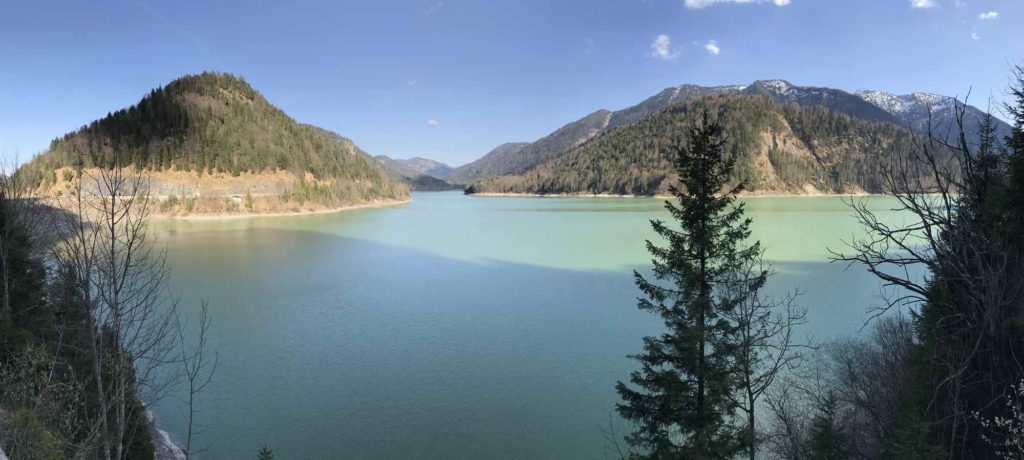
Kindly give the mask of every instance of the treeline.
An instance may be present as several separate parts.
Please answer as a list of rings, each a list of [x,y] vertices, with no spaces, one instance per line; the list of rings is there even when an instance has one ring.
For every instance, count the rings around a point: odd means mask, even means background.
[[[378,164],[349,140],[329,131],[297,122],[275,107],[243,80],[229,74],[207,72],[184,77],[152,91],[137,104],[118,111],[51,142],[49,149],[21,169],[28,182],[38,188],[56,181],[54,170],[65,167],[108,167],[116,162],[151,171],[175,170],[195,172],[199,174],[232,174],[287,171],[302,179],[309,177],[326,185],[335,198],[343,200],[404,197],[408,192],[405,186],[390,179]]]
[[[658,314],[666,323],[663,335],[644,338],[644,351],[635,356],[641,368],[617,388],[623,400],[616,409],[631,424],[624,448],[615,432],[608,436],[610,451],[623,458],[706,458],[863,459],[1024,458],[1024,217],[1024,66],[1013,72],[1012,101],[1004,106],[1013,123],[1010,135],[999,137],[992,116],[982,119],[976,139],[968,139],[964,108],[958,108],[959,129],[955,136],[919,138],[914,148],[893,151],[880,166],[879,189],[896,200],[907,219],[899,225],[880,221],[862,200],[852,206],[867,234],[836,253],[835,259],[867,269],[887,287],[884,303],[872,309],[872,321],[864,337],[820,345],[798,342],[803,310],[793,308],[794,295],[772,300],[760,293],[771,271],[762,264],[760,243],[748,243],[750,221],[735,198],[745,183],[735,179],[745,152],[730,150],[732,133],[708,107],[677,142],[664,147],[676,157],[673,166],[681,186],[668,188],[676,200],[666,203],[673,222],[651,222],[665,244],[647,243],[654,260],[653,279],[635,274],[642,296],[638,307]],[[843,131],[840,120],[824,129]],[[824,128],[794,126],[795,132]]]
[[[816,106],[802,106],[791,103],[781,104],[766,96],[713,95],[673,105],[635,124],[618,127],[566,154],[521,175],[496,177],[475,182],[466,193],[597,194],[652,195],[666,193],[675,176],[672,169],[673,159],[665,147],[679,142],[687,130],[704,110],[708,110],[727,133],[724,147],[726,151],[738,155],[733,179],[747,183],[747,190],[753,192],[803,192],[808,186],[822,192],[880,192],[882,187],[878,165],[894,152],[906,152],[914,146],[911,133],[892,124],[862,121]]]
[[[205,339],[211,323],[204,304],[200,315],[191,321],[177,311],[177,300],[168,291],[168,271],[161,251],[154,248],[146,232],[150,207],[143,175],[116,169],[101,171],[95,181],[101,190],[77,189],[76,199],[63,201],[59,209],[44,205],[27,195],[29,188],[17,175],[0,177],[0,447],[11,459],[61,459],[68,458],[153,459],[157,449],[189,457],[195,449],[192,418],[200,406],[197,397],[209,381],[216,364]],[[187,429],[180,449],[157,442],[146,409],[172,392],[187,402],[183,408]],[[113,200],[93,200],[94,196],[119,197]]]

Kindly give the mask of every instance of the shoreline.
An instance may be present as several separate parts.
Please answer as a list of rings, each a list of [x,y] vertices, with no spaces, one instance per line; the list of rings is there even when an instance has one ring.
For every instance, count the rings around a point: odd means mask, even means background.
[[[382,208],[403,205],[411,202],[411,198],[403,200],[378,200],[364,203],[354,204],[333,208],[259,213],[235,213],[231,212],[184,214],[179,215],[171,214],[154,214],[149,217],[153,220],[168,220],[172,219],[185,220],[226,220],[271,217],[290,217],[307,215],[328,214],[363,209]]]
[[[488,192],[482,193],[467,194],[468,196],[475,197],[510,197],[533,198],[640,198],[671,199],[673,195],[664,194],[648,195],[629,195],[607,194],[573,193],[544,194],[526,193],[505,193]],[[736,196],[739,198],[775,198],[798,197],[859,197],[880,196],[885,194],[877,194],[862,192],[840,193],[776,193],[743,193]]]

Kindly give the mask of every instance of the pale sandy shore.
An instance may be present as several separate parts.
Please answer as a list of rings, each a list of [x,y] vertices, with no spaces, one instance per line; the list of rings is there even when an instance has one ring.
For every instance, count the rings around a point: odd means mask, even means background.
[[[346,205],[339,207],[323,209],[308,209],[296,211],[282,212],[257,213],[239,212],[229,212],[207,213],[173,215],[175,214],[155,214],[150,217],[154,219],[206,220],[225,220],[270,217],[283,217],[334,213],[361,209],[391,207],[404,205],[410,203],[411,199],[403,200],[379,200],[365,203]]]

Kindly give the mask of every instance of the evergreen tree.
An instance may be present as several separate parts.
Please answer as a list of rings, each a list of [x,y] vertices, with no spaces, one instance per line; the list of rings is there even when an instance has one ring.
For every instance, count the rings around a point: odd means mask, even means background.
[[[839,419],[839,402],[835,391],[829,389],[818,404],[818,413],[814,416],[811,427],[810,440],[810,458],[824,460],[842,460],[852,457],[852,445],[847,435],[843,431]]]
[[[626,440],[655,458],[675,457],[700,459],[731,458],[744,447],[744,436],[728,423],[736,408],[730,398],[738,388],[735,365],[735,325],[724,316],[733,310],[740,298],[751,294],[735,287],[736,274],[760,255],[760,244],[744,245],[750,234],[750,220],[744,217],[744,206],[734,201],[743,183],[729,188],[736,156],[725,156],[721,126],[706,110],[699,121],[689,129],[685,146],[676,149],[675,165],[682,187],[670,187],[675,202],[666,202],[666,208],[680,228],[676,229],[659,220],[652,220],[653,230],[668,241],[668,247],[660,247],[648,241],[646,246],[653,257],[654,282],[634,271],[636,284],[646,297],[639,300],[639,309],[659,313],[668,329],[659,337],[644,337],[644,353],[632,356],[641,362],[642,369],[631,374],[632,386],[619,382],[616,388],[624,400],[616,409],[625,418],[636,423],[637,428]],[[764,281],[756,276],[748,288],[755,289]]]
[[[273,451],[265,444],[258,452],[257,460],[273,460],[274,456]]]

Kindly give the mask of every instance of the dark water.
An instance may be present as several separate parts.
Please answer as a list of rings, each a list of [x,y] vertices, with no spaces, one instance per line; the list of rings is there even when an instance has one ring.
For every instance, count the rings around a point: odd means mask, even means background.
[[[183,295],[185,310],[196,311],[200,297],[209,299],[214,320],[213,341],[221,359],[214,381],[201,397],[200,444],[208,447],[202,458],[251,458],[267,442],[279,458],[605,458],[601,426],[607,427],[617,399],[613,386],[636,366],[625,355],[639,350],[642,336],[659,331],[657,318],[636,309],[631,269],[649,266],[643,239],[652,237],[647,219],[663,216],[659,199],[558,199],[465,197],[458,193],[420,193],[406,206],[311,216],[208,221],[159,221],[152,228],[167,247],[175,286]],[[860,233],[847,207],[837,198],[754,198],[746,200],[757,238],[766,245],[777,272],[770,286],[775,292],[800,287],[810,322],[803,332],[819,339],[856,334],[866,318],[866,308],[877,303],[878,283],[859,268],[828,263],[828,248],[843,249],[842,241]],[[156,408],[161,425],[180,440],[182,415],[170,399]],[[882,211],[891,203],[877,197],[871,204]]]

